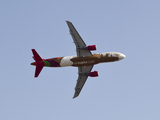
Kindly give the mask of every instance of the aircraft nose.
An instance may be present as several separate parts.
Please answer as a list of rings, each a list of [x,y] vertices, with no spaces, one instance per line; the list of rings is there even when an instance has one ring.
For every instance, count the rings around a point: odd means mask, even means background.
[[[119,60],[121,60],[125,58],[126,56],[123,54],[121,54],[117,57],[119,57]]]

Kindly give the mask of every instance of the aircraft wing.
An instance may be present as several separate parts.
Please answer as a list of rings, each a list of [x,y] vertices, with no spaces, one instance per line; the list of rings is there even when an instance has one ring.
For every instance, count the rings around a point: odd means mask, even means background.
[[[81,49],[83,48],[87,47],[86,46],[85,42],[83,40],[73,25],[70,21],[66,21],[69,28],[70,33],[76,46],[77,56],[78,57],[82,57],[86,56],[84,57],[91,56],[92,56],[92,53],[87,49]]]
[[[91,69],[92,71],[93,65],[89,66],[78,67],[79,76],[76,84],[74,97],[73,98],[77,97],[80,93],[88,77],[89,76],[84,74],[89,73],[90,73]]]

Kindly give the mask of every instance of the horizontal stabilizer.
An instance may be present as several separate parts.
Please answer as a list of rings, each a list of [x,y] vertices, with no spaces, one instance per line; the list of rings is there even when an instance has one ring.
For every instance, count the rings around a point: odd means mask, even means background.
[[[35,77],[39,77],[38,76],[43,68],[43,66],[41,66],[37,65],[36,68],[35,73]]]
[[[40,61],[44,61],[42,59],[36,51],[35,49],[32,49],[32,52],[34,56],[34,58],[36,62]]]

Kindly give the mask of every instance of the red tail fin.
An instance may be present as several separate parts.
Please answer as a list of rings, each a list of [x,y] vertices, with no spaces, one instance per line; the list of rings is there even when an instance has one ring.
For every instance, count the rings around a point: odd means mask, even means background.
[[[36,62],[36,68],[35,73],[35,77],[39,77],[38,76],[43,68],[44,64],[43,60],[42,59],[36,51],[35,49],[32,49],[32,52],[34,56],[34,58]]]

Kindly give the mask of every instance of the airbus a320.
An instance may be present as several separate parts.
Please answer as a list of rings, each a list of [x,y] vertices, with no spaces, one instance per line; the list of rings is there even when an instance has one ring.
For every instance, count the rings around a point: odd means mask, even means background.
[[[35,73],[35,77],[38,77],[39,74],[43,68],[44,67],[62,67],[71,66],[78,67],[78,79],[76,84],[75,91],[73,98],[77,97],[80,93],[88,77],[88,76],[93,77],[98,77],[98,71],[91,71],[94,65],[97,64],[107,62],[113,62],[121,60],[125,58],[125,55],[121,53],[117,52],[107,52],[95,54],[91,54],[93,53],[90,51],[96,50],[96,45],[91,45],[87,46],[77,31],[73,25],[70,21],[66,21],[69,28],[70,33],[73,39],[74,45],[75,43],[77,55],[75,56],[55,57],[57,58],[42,59],[36,51],[35,49],[32,49],[33,56],[34,60],[36,61],[30,64],[36,66]]]

